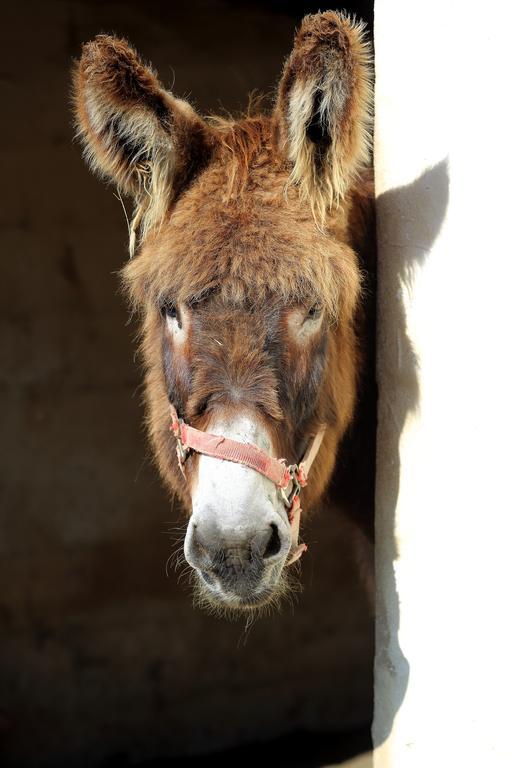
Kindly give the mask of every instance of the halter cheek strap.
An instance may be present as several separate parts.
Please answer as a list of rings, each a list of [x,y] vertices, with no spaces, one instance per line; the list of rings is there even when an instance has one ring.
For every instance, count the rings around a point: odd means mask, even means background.
[[[281,492],[283,501],[288,510],[292,536],[292,547],[288,562],[290,564],[299,558],[307,548],[305,544],[298,544],[301,508],[299,496],[301,489],[307,485],[307,480],[310,469],[317,455],[325,433],[326,426],[322,424],[310,442],[302,459],[298,464],[287,465],[284,459],[276,459],[252,444],[242,443],[225,437],[212,434],[192,427],[179,418],[175,407],[171,404],[171,429],[176,439],[176,448],[179,466],[185,478],[184,464],[191,453],[195,452],[216,458],[244,465],[258,472],[273,482]]]

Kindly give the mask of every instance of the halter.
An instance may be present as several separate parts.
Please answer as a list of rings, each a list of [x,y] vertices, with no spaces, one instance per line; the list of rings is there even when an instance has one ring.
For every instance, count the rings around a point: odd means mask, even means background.
[[[276,459],[252,444],[244,443],[196,429],[179,418],[175,407],[171,404],[171,429],[176,440],[176,450],[180,469],[185,479],[185,462],[193,452],[244,465],[258,472],[273,482],[279,490],[288,514],[292,535],[292,549],[288,561],[289,565],[300,557],[308,548],[304,543],[298,544],[301,508],[300,503],[300,492],[307,484],[307,480],[310,469],[317,455],[327,427],[323,423],[309,443],[301,461],[296,464],[287,465],[284,459]]]

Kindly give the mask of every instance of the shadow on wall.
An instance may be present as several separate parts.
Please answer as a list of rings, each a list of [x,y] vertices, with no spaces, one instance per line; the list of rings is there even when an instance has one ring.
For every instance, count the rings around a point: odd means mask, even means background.
[[[407,418],[418,408],[420,391],[418,357],[407,332],[406,296],[414,290],[415,270],[425,262],[443,224],[449,200],[449,184],[448,165],[445,159],[424,173],[411,184],[388,191],[377,198],[377,234],[379,251],[377,333],[377,374],[379,389],[376,494],[376,541],[377,601],[375,677],[376,683],[375,716],[373,727],[374,747],[381,745],[390,734],[395,717],[405,697],[411,666],[399,645],[400,606],[394,573],[394,564],[398,556],[395,534],[395,515],[400,489],[400,440]]]

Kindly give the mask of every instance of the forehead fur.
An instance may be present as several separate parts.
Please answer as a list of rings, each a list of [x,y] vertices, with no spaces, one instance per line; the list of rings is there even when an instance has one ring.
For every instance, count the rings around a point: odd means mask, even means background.
[[[179,199],[162,224],[146,239],[140,252],[124,269],[125,282],[136,303],[155,303],[170,299],[183,302],[192,301],[211,291],[218,291],[227,303],[261,306],[269,299],[292,303],[322,302],[332,317],[352,315],[359,291],[359,278],[355,255],[349,246],[338,241],[328,229],[321,230],[316,223],[310,206],[301,199],[296,188],[288,184],[289,173],[272,146],[272,126],[262,118],[235,123],[217,124],[220,140],[212,161]]]

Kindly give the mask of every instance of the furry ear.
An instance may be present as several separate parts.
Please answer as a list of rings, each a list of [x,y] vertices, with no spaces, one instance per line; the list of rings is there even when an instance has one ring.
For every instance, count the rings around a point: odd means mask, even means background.
[[[135,51],[123,40],[104,35],[100,35],[83,47],[82,55],[74,71],[74,106],[79,135],[83,144],[85,157],[93,169],[116,184],[121,190],[135,198],[135,207],[130,236],[130,253],[134,248],[135,232],[140,223],[143,234],[162,220],[172,199],[176,197],[193,173],[207,161],[211,147],[210,133],[208,127],[187,102],[177,99],[162,88],[155,73],[142,63]]]
[[[365,37],[364,25],[334,11],[305,16],[296,35],[292,52],[285,65],[278,92],[274,115],[277,125],[279,146],[291,164],[291,182],[299,186],[304,197],[312,201],[313,210],[320,224],[324,223],[327,212],[340,202],[368,160],[370,152],[371,88],[372,83],[370,46]]]

